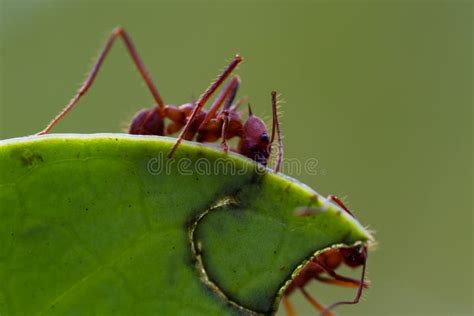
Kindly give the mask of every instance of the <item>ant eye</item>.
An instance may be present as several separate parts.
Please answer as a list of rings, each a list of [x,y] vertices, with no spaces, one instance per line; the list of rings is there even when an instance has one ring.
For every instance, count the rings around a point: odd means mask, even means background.
[[[265,133],[260,136],[260,141],[264,142],[268,142],[269,140],[269,136]]]

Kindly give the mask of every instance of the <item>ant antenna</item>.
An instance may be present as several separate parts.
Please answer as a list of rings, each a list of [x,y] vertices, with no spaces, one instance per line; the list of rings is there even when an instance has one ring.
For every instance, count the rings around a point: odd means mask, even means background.
[[[64,108],[48,125],[44,130],[40,131],[37,135],[43,135],[49,133],[53,126],[57,124],[76,104],[92,85],[104,61],[117,38],[121,37],[136,67],[149,89],[156,103],[160,109],[164,109],[165,105],[159,93],[141,59],[130,37],[122,27],[116,27],[107,40],[105,45],[99,55],[96,61],[84,82],[78,91],[70,101]]]
[[[226,79],[242,60],[242,58],[238,55],[236,55],[233,60],[217,79],[212,83],[200,97],[197,102],[195,107],[186,124],[182,130],[173,146],[167,156],[168,158],[172,158],[177,148],[190,128],[195,117],[200,111],[207,101],[217,89]]]
[[[278,156],[277,161],[274,168],[275,173],[278,173],[280,171],[280,167],[283,159],[283,148],[281,135],[280,126],[278,119],[277,102],[277,93],[276,91],[272,91],[271,96],[272,94],[272,109],[273,115],[272,134],[270,144],[273,144],[275,136],[275,132],[276,132],[278,140]]]
[[[357,304],[361,298],[365,282],[364,283],[365,276],[367,259],[368,255],[367,247],[365,246],[364,246],[362,252],[363,250],[364,259],[364,263],[362,267],[362,270],[360,282],[355,298],[351,301],[340,301],[333,304],[329,306],[324,310],[321,312],[320,316],[325,316],[329,315],[330,311],[336,307],[336,306],[349,304],[347,305],[350,305]]]

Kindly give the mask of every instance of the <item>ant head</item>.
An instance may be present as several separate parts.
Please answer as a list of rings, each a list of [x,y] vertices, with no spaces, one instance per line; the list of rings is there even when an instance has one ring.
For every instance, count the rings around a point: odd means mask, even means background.
[[[280,127],[278,119],[277,106],[277,95],[276,91],[272,91],[272,111],[273,115],[272,130],[271,137],[263,121],[253,114],[249,104],[249,116],[242,130],[242,135],[238,149],[239,153],[267,167],[267,165],[271,150],[272,145],[275,139],[275,135],[277,135],[278,147],[278,158],[274,167],[274,172],[279,173],[281,163],[283,158],[283,150]]]
[[[260,163],[265,166],[267,165],[268,158],[270,154],[270,137],[268,133],[267,129],[263,121],[258,117],[253,114],[249,104],[249,116],[243,127],[243,136],[239,147],[242,154],[249,158],[254,160]]]
[[[144,109],[138,112],[133,119],[129,129],[129,134],[146,135],[163,135],[164,131],[164,125],[163,120],[161,116],[158,111],[157,107],[149,109]]]
[[[365,264],[367,259],[367,247],[362,245],[358,245],[350,248],[340,248],[339,250],[343,258],[345,264],[351,267],[356,267],[361,266]]]

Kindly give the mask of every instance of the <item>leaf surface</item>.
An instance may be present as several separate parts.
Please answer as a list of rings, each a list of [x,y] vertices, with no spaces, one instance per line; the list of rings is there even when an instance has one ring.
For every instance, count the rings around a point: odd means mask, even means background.
[[[338,207],[296,180],[275,174],[236,154],[226,154],[219,150],[187,141],[180,146],[173,160],[165,159],[174,139],[163,137],[132,136],[121,134],[75,135],[70,134],[23,138],[0,141],[0,315],[85,315],[94,314],[189,315],[274,314],[284,288],[298,267],[317,252],[330,246],[370,241],[370,235],[357,221]],[[320,210],[318,215],[300,217],[294,211],[302,206]]]

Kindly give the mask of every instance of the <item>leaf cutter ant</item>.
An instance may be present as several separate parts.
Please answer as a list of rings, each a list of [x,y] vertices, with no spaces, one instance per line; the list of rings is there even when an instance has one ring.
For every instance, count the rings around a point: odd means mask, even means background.
[[[276,92],[272,91],[272,104],[273,120],[271,136],[262,120],[253,114],[249,105],[249,117],[243,124],[240,113],[236,111],[241,103],[241,100],[233,104],[241,80],[237,75],[231,79],[221,92],[207,111],[203,109],[204,105],[227,79],[242,60],[238,54],[209,87],[205,91],[196,102],[184,104],[180,106],[166,105],[160,95],[137,51],[128,33],[122,27],[116,27],[108,38],[94,65],[79,90],[65,107],[38,135],[47,134],[77,103],[92,85],[104,61],[117,38],[122,39],[138,71],[145,82],[154,99],[155,104],[152,108],[140,110],[133,119],[129,127],[129,134],[148,135],[170,135],[180,131],[176,141],[168,155],[168,159],[172,157],[182,140],[191,140],[195,139],[199,142],[214,142],[221,139],[221,146],[226,153],[229,149],[227,141],[234,137],[240,138],[237,148],[231,150],[266,166],[270,157],[271,147],[276,137],[278,144],[278,157],[274,169],[278,173],[283,157],[283,151],[280,127],[278,120]],[[165,127],[165,118],[169,120],[169,124]],[[219,111],[222,105],[223,109]]]
[[[357,244],[351,247],[331,248],[319,254],[306,264],[297,276],[292,281],[286,289],[284,293],[283,302],[284,307],[288,316],[295,316],[296,314],[289,300],[289,296],[298,289],[300,290],[308,302],[316,309],[320,312],[320,316],[333,316],[332,309],[339,305],[350,304],[357,304],[361,298],[363,289],[369,287],[369,282],[365,280],[366,265],[368,254],[367,245]],[[311,295],[306,291],[305,286],[314,279],[323,283],[358,289],[355,297],[352,301],[340,301],[326,307],[320,303]],[[361,277],[360,280],[350,278],[338,274],[334,270],[343,265],[353,268],[362,267]],[[354,216],[345,205],[335,195],[329,195],[328,200],[334,202],[346,212],[352,216]]]

